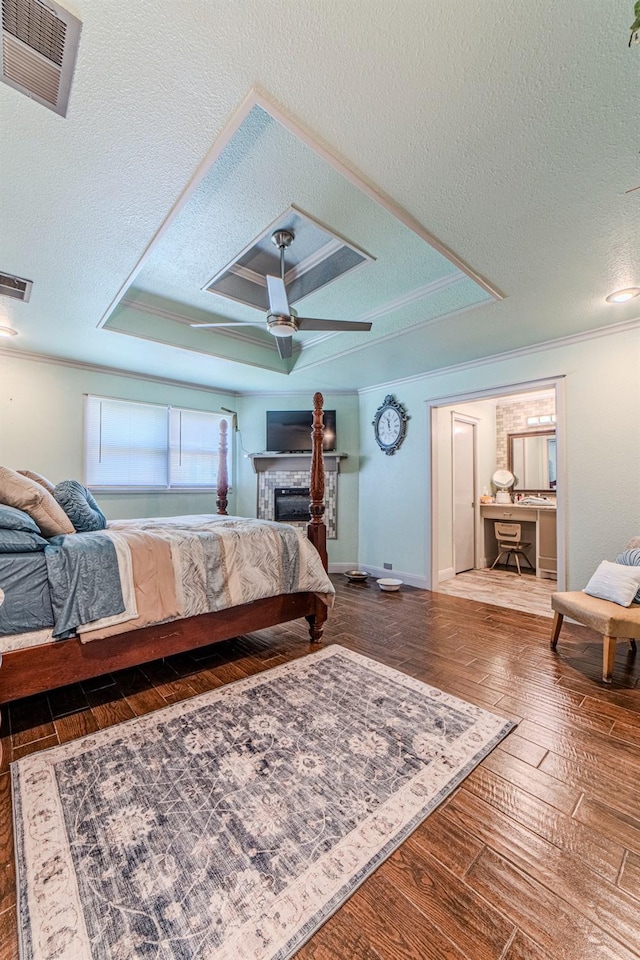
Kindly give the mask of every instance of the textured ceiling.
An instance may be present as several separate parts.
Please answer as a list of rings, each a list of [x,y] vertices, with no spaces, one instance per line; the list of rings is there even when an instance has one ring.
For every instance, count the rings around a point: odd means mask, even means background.
[[[0,323],[11,323],[20,333],[8,347],[238,390],[298,390],[317,385],[355,388],[637,318],[638,304],[608,305],[603,298],[617,288],[640,284],[640,191],[625,193],[638,184],[638,48],[627,49],[631,5],[571,0],[560,7],[552,0],[515,8],[504,0],[481,6],[454,0],[444,8],[427,10],[421,0],[292,3],[282,0],[230,4],[191,0],[176,18],[175,4],[109,2],[67,4],[84,25],[68,115],[66,120],[0,84],[3,135],[0,139],[0,268],[35,281],[28,305],[0,298]],[[355,320],[399,298],[401,306],[377,316],[372,333],[317,337],[283,366],[268,334],[256,327],[225,334],[193,330],[183,321],[214,313],[240,320],[257,312],[203,292],[201,287],[292,202],[377,259],[302,301],[305,314]],[[198,185],[192,180],[252,87],[380,196],[414,219],[417,233],[358,191],[316,153],[265,113],[241,128]],[[426,245],[420,230],[427,231],[506,297],[499,303],[482,291],[464,275],[418,299],[409,295],[433,280],[457,273],[457,266]],[[122,293],[138,307],[121,305],[100,325]]]

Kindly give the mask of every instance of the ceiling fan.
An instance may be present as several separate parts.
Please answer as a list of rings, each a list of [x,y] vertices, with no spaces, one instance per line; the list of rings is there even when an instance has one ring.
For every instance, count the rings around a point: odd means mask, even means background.
[[[280,249],[280,277],[266,275],[269,304],[269,310],[266,317],[268,331],[275,337],[280,357],[284,359],[292,356],[292,335],[299,330],[306,331],[369,331],[373,325],[369,322],[328,320],[298,317],[295,310],[290,308],[284,279],[285,272],[284,253],[294,240],[294,234],[287,230],[276,230],[272,236],[272,242]],[[210,328],[255,325],[262,325],[262,321],[237,321],[233,322],[191,323],[190,327],[201,328]]]

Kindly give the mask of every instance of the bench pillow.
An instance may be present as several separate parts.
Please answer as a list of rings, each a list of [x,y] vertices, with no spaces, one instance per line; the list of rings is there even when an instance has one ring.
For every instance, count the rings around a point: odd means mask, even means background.
[[[0,504],[0,529],[4,530],[21,531],[36,534],[40,534],[40,529],[33,519],[25,512],[16,508],[4,504]]]
[[[9,468],[0,466],[0,502],[21,510],[28,514],[37,524],[44,536],[49,537],[62,534],[73,534],[75,530],[69,518],[50,493],[40,484],[24,476]]]
[[[640,567],[631,566],[603,561],[596,570],[583,592],[598,598],[611,601],[625,607],[630,606],[640,588]]]
[[[615,563],[630,566],[640,567],[640,542],[637,547],[625,550],[617,557]],[[634,603],[640,604],[640,588],[635,596]]]
[[[76,480],[65,480],[55,486],[54,495],[57,502],[64,510],[78,532],[91,532],[105,529],[107,525],[107,520],[89,490]]]
[[[0,528],[0,554],[21,553],[30,553],[44,550],[49,542],[37,533],[21,530]]]

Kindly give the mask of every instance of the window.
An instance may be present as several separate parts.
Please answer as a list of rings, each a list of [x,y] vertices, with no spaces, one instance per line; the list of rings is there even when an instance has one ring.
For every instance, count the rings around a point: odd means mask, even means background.
[[[95,488],[156,489],[165,490],[212,488],[216,486],[218,469],[219,426],[223,415],[162,405],[117,400],[87,395],[85,410],[85,474],[87,486]],[[229,479],[231,484],[230,456],[228,457]]]

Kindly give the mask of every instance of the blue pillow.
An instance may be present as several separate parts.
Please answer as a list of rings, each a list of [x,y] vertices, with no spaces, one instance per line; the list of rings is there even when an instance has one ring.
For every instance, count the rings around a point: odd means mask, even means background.
[[[40,534],[40,529],[34,520],[26,513],[16,508],[4,504],[0,504],[0,529],[20,531],[36,534]]]
[[[41,551],[47,546],[48,541],[36,533],[21,530],[0,528],[0,554],[19,553],[27,553]]]
[[[105,529],[107,525],[107,520],[91,493],[80,482],[73,480],[65,480],[56,485],[53,496],[68,516],[77,532],[90,532]]]
[[[640,548],[634,548],[623,551],[616,559],[615,563],[631,566],[640,566]],[[633,603],[640,603],[640,588],[634,597]]]

